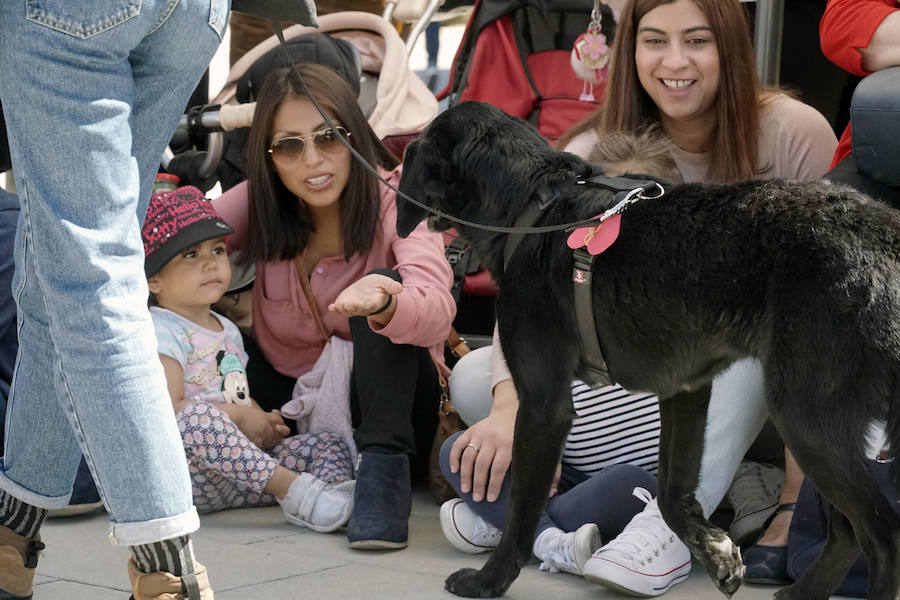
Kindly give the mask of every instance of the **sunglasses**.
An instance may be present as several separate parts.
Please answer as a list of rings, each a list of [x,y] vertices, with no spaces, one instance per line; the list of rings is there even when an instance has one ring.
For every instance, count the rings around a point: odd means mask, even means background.
[[[333,129],[325,129],[305,135],[284,137],[273,141],[267,149],[273,160],[283,163],[293,162],[302,156],[306,148],[306,141],[311,138],[316,148],[324,152],[332,153],[341,149],[343,145],[335,130],[346,139],[352,134],[346,128],[338,126]]]

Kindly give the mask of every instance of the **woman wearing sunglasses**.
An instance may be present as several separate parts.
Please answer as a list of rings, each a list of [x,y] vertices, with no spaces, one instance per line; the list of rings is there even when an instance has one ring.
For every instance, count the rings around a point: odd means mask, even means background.
[[[350,154],[349,145],[395,187],[399,182],[400,166],[369,126],[348,84],[334,71],[324,66],[305,64],[297,67],[274,71],[261,88],[246,150],[248,180],[214,200],[215,208],[236,231],[228,240],[229,249],[242,251],[241,259],[255,265],[248,375],[257,400],[265,409],[280,409],[302,385],[317,402],[315,410],[332,415],[347,411],[359,456],[354,512],[346,529],[352,548],[401,548],[407,545],[411,473],[424,472],[436,423],[439,388],[438,368],[446,375],[442,348],[456,309],[449,290],[453,275],[444,256],[442,238],[421,225],[405,240],[397,236],[395,194]],[[334,338],[352,341],[352,359],[334,350],[341,342],[325,343]],[[312,95],[333,123],[333,129],[308,97]]]

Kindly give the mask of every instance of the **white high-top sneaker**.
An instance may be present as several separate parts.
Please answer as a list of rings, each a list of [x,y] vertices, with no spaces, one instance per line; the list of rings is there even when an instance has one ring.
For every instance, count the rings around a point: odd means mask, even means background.
[[[473,554],[491,551],[499,544],[502,532],[475,513],[460,498],[454,498],[444,503],[440,510],[440,521],[443,533],[449,542],[462,552]]]
[[[659,596],[666,592],[670,587],[687,579],[691,569],[691,559],[690,552],[665,523],[655,500],[645,488],[636,487],[633,494],[647,504],[643,511],[635,515],[622,532],[610,542],[596,551],[584,565],[584,577],[590,581],[624,592],[642,596]]]
[[[555,573],[561,571],[581,575],[585,563],[596,549],[600,547],[601,541],[597,525],[593,523],[587,523],[575,531],[567,533],[555,527],[545,529],[535,540],[533,546],[533,554],[542,561],[539,566],[539,570]]]

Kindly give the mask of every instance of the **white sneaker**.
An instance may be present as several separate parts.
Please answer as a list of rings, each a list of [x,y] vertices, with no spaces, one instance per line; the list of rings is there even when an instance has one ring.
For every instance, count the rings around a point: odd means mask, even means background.
[[[320,532],[328,532],[333,531],[346,524],[352,512],[355,480],[334,484],[328,484],[308,473],[302,473],[291,485],[285,497],[281,502],[282,510],[289,522]]]
[[[736,545],[746,545],[756,540],[762,532],[767,520],[777,509],[785,475],[783,471],[774,465],[745,460],[739,465],[731,485],[726,494],[726,498],[734,511],[734,517],[729,528],[729,536]]]
[[[641,596],[659,596],[666,592],[670,587],[687,579],[691,569],[691,559],[690,552],[665,523],[655,501],[646,489],[636,487],[633,494],[647,504],[644,510],[636,515],[616,538],[595,552],[585,564],[583,570],[586,579],[623,592]]]
[[[601,545],[600,533],[596,523],[587,523],[574,532],[567,533],[557,528],[553,527],[544,530],[535,540],[533,546],[533,554],[542,561],[539,566],[539,570],[554,573],[562,571],[578,575],[582,575],[584,564]]]
[[[440,508],[440,521],[443,532],[448,541],[455,547],[465,553],[474,554],[491,551],[497,546],[502,535],[501,531],[487,522],[468,507],[462,499],[455,498],[445,502]]]

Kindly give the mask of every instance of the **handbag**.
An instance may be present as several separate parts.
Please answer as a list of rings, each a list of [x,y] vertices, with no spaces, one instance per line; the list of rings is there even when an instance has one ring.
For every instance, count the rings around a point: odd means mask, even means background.
[[[435,364],[438,374],[438,379],[440,387],[440,394],[438,408],[438,424],[433,441],[429,459],[428,484],[433,497],[438,504],[442,504],[458,495],[443,475],[439,465],[440,450],[444,442],[452,435],[466,428],[465,424],[456,411],[451,401],[448,381]],[[458,359],[471,351],[466,342],[456,331],[455,328],[451,326],[446,344],[450,353]]]

